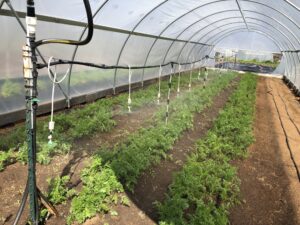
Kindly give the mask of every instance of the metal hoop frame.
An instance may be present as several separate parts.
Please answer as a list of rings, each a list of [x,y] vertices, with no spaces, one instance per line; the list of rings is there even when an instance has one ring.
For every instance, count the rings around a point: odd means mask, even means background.
[[[296,35],[284,22],[274,18],[264,13],[246,9],[242,9],[241,4],[243,2],[261,6],[279,14],[291,23],[298,29],[300,30],[300,25],[291,17],[279,9],[271,5],[266,4],[257,0],[216,0],[203,4],[202,4],[189,10],[168,23],[155,38],[145,58],[144,65],[145,67],[147,65],[148,59],[156,43],[171,26],[182,19],[186,16],[204,7],[220,3],[233,2],[237,2],[238,9],[225,10],[212,13],[197,21],[195,21],[187,26],[173,39],[164,56],[162,61],[166,61],[168,55],[171,51],[176,41],[190,28],[196,25],[205,18],[213,17],[215,15],[233,11],[240,11],[241,17],[248,30],[248,25],[252,23],[246,20],[256,20],[260,23],[268,24],[266,29],[270,29],[274,32],[279,33],[281,37],[279,42],[287,46],[287,49],[281,49],[286,57],[289,64],[293,62],[294,66],[290,66],[296,70],[294,72],[296,80],[297,67],[295,66],[300,64],[300,58],[299,54],[291,52],[284,52],[291,49],[298,50],[294,43],[297,43],[300,47],[300,42]],[[129,33],[122,46],[118,55],[116,65],[119,65],[123,53],[130,38],[135,35],[135,31],[145,19],[169,2],[169,0],[164,0],[151,9],[140,19]],[[200,54],[205,45],[208,48],[202,53],[210,52],[214,45],[205,43],[202,44],[192,43],[193,44],[187,58],[200,45]],[[281,27],[280,29],[267,22],[254,17],[247,17],[246,13],[251,13],[263,16],[273,21]],[[200,28],[189,40],[185,42],[177,57],[178,60],[186,47],[197,34],[206,28]],[[109,1],[107,0],[103,3],[102,3],[94,14],[94,18]],[[68,89],[67,94],[63,92],[66,98],[70,98],[70,86],[71,74],[68,83]],[[115,90],[116,83],[117,69],[114,70],[114,88]],[[285,3],[299,11],[300,10],[288,1],[285,0]],[[77,53],[78,48],[75,48],[72,57],[74,59]],[[87,28],[84,28],[79,39],[81,40]],[[2,0],[0,4],[1,6],[5,3],[9,2],[9,0]],[[145,69],[143,69],[142,78],[142,84],[144,80]],[[15,12],[14,16],[19,20],[18,16]],[[202,36],[200,40],[202,40],[207,34]],[[229,17],[221,19],[224,20],[230,19]],[[239,17],[231,17],[231,19],[237,18]],[[286,33],[282,32],[281,30],[287,31]],[[211,30],[208,34],[213,33]],[[261,29],[265,29],[263,25]],[[215,20],[214,24],[217,23]],[[260,24],[255,25],[260,26]],[[264,33],[265,31],[260,31]]]

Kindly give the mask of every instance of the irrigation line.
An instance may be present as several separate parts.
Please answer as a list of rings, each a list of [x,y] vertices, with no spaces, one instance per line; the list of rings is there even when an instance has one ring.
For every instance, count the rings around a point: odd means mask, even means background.
[[[295,122],[292,118],[289,112],[287,105],[284,100],[282,96],[280,95],[278,91],[277,90],[277,94],[281,99],[285,106],[285,109],[290,120],[292,122],[296,129],[299,135],[300,135],[300,130]]]
[[[27,180],[24,192],[23,193],[22,199],[18,210],[14,221],[13,224],[13,225],[17,225],[18,224],[21,217],[22,213],[24,210],[28,195],[29,191],[28,188],[29,190],[29,183],[28,178]]]
[[[50,66],[58,65],[62,65],[69,64],[69,65],[73,64],[102,69],[129,69],[129,67],[127,66],[110,65],[100,64],[88,63],[90,62],[77,61],[69,60],[57,59],[57,61],[52,62],[51,61]],[[157,68],[161,66],[175,65],[179,65],[179,62],[169,61],[171,62],[163,63],[165,64],[146,66],[132,66],[131,69],[142,69]],[[181,66],[186,65],[188,65],[196,63],[208,58],[213,59],[215,59],[207,56],[205,56],[196,61],[183,63],[180,63]],[[48,65],[47,63],[45,64],[39,64],[37,65],[37,69],[42,69],[49,66]]]
[[[267,86],[269,90],[267,93],[271,95],[277,112],[280,122],[282,128],[285,136],[285,140],[290,154],[290,157],[296,170],[297,175],[299,183],[300,181],[300,172],[297,165],[295,160],[294,157],[293,152],[292,152],[287,133],[285,128],[284,127],[282,119],[279,111],[278,106],[275,99],[273,92],[273,88],[271,87],[270,86],[268,82],[267,81]]]
[[[26,31],[27,32],[25,27],[20,19],[19,15],[18,14],[14,9],[10,1],[11,0],[4,0],[4,1],[10,9],[10,10],[13,14],[21,28],[26,35]],[[47,64],[47,62],[37,47],[36,50],[38,54],[43,62],[43,63]],[[64,91],[60,84],[58,84],[58,86],[62,93],[67,100],[68,96]],[[54,73],[50,70],[52,77],[54,77]]]
[[[280,97],[285,106],[286,111],[288,116],[290,120],[293,124],[298,132],[299,136],[300,134],[300,130],[294,120],[291,116],[288,109],[287,105],[283,98],[277,90],[278,97],[279,96]]]

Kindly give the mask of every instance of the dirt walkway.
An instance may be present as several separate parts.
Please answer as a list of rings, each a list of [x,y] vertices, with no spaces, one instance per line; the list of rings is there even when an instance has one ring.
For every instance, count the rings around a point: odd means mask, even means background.
[[[268,78],[260,77],[258,82],[256,107],[255,134],[256,141],[249,149],[249,157],[245,160],[236,163],[238,167],[238,173],[241,180],[241,195],[242,203],[231,210],[230,220],[232,225],[293,225],[300,224],[300,194],[299,196],[300,185],[295,166],[300,168],[300,136],[299,132],[300,124],[300,104],[281,80],[273,78]],[[293,157],[295,162],[290,158]]]

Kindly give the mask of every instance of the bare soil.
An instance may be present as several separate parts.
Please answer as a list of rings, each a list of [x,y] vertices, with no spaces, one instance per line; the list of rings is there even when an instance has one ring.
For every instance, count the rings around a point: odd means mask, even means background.
[[[300,186],[295,167],[300,167],[300,135],[298,129],[300,126],[300,105],[296,98],[287,87],[280,79],[260,77],[258,83],[257,89],[256,112],[255,120],[254,124],[255,142],[249,149],[249,157],[245,160],[233,163],[238,167],[238,174],[241,180],[241,204],[233,208],[230,215],[230,223],[234,225],[293,225],[300,224],[300,196],[299,194]],[[291,154],[295,160],[295,165],[291,159]],[[289,143],[290,151],[288,148]]]

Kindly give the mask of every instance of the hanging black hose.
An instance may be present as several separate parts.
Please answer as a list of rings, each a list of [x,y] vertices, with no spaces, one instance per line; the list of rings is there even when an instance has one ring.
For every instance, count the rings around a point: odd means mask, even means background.
[[[37,98],[38,94],[37,89],[38,68],[37,65],[36,48],[40,45],[52,43],[74,45],[85,45],[91,41],[93,34],[93,20],[89,0],[83,0],[87,14],[89,31],[87,37],[82,41],[78,41],[58,39],[51,39],[41,40],[37,42],[35,40],[37,19],[35,13],[35,9],[34,0],[27,0],[27,10],[26,23],[27,27],[26,44],[23,48],[23,61],[25,90],[26,94],[25,96],[26,104],[26,129],[28,152],[28,178],[20,206],[13,224],[17,225],[23,212],[28,195],[29,195],[30,215],[31,224],[38,225],[39,223],[39,204],[38,199],[45,201],[49,207],[49,203],[41,193],[38,188],[36,182],[36,155],[37,151],[36,140],[36,114],[39,100]]]
[[[28,180],[27,180],[24,192],[22,198],[20,206],[16,215],[16,217],[14,221],[13,225],[17,225],[19,221],[25,206],[26,201],[28,196]]]
[[[75,40],[57,39],[46,39],[38,41],[35,43],[37,47],[38,46],[46,44],[58,44],[77,45],[84,45],[88,44],[91,40],[93,36],[93,17],[91,8],[89,2],[89,0],[83,0],[86,12],[87,17],[88,29],[88,33],[85,39],[80,41]]]
[[[86,62],[79,61],[65,60],[61,59],[57,59],[57,61],[54,61],[49,64],[50,66],[61,65],[67,65],[65,64],[72,65],[70,64],[76,65],[80,65],[84,66],[97,68],[102,69],[129,69],[129,67],[127,66],[108,65],[102,64],[97,64]],[[173,62],[173,61],[165,63],[166,64],[160,64],[148,66],[132,66],[131,69],[138,69],[157,68],[162,67],[173,64],[174,65],[178,65],[180,64],[181,66],[193,64],[201,61],[208,58],[206,56],[196,61],[183,63],[177,62]],[[45,64],[38,64],[37,67],[38,69],[42,69],[48,67],[48,63],[43,63]],[[215,58],[211,58],[209,59],[213,59]]]

